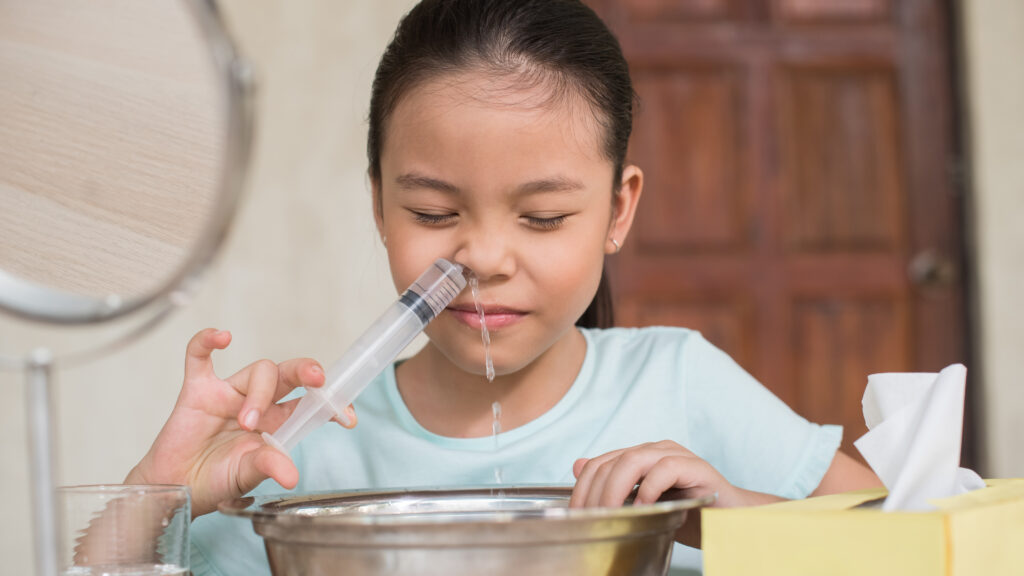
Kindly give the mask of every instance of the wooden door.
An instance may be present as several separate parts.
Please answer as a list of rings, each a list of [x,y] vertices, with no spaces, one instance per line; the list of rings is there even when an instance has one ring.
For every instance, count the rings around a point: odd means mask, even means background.
[[[845,425],[844,448],[859,457],[851,442],[865,432],[860,402],[869,372],[934,371],[965,358],[960,199],[949,168],[955,166],[947,7],[937,0],[609,0],[591,2],[621,39],[641,102],[629,157],[646,171],[646,187],[632,235],[610,267],[619,325],[681,325],[699,329],[797,411],[813,421]]]

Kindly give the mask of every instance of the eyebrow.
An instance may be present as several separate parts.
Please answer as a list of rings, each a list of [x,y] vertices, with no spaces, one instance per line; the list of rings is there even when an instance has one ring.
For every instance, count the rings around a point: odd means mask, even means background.
[[[517,187],[513,194],[523,196],[534,194],[552,192],[571,192],[584,189],[583,182],[563,177],[553,177],[527,182]],[[463,192],[455,185],[446,181],[413,172],[401,175],[396,178],[396,183],[404,190],[422,189],[428,189],[452,195],[459,195]]]
[[[453,195],[460,195],[460,190],[453,184],[434,178],[429,177],[415,173],[407,173],[397,177],[396,182],[400,188],[407,190],[418,189],[429,189]]]

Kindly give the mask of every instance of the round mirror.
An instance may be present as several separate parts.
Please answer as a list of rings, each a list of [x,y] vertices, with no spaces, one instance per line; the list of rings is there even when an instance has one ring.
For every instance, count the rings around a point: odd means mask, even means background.
[[[56,323],[91,323],[116,318],[174,294],[208,263],[225,232],[241,187],[249,140],[246,71],[237,61],[211,2],[180,0],[31,0],[0,0],[0,207],[0,307],[21,316]]]

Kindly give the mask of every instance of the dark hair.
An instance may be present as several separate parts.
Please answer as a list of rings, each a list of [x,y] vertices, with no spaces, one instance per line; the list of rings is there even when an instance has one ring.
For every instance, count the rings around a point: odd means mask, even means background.
[[[550,87],[553,98],[582,97],[589,105],[604,133],[603,153],[613,164],[613,194],[619,191],[632,123],[635,97],[627,65],[617,40],[596,14],[579,0],[423,0],[404,17],[380,61],[372,87],[367,148],[370,178],[379,183],[381,179],[380,157],[388,120],[403,96],[419,84],[441,75],[471,69],[483,70],[501,75],[516,75],[527,81]],[[576,325],[588,327],[608,327],[613,324],[612,301],[604,270],[597,294]]]

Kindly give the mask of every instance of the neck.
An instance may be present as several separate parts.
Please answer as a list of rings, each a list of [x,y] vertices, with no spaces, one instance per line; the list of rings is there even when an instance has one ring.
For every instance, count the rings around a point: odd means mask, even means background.
[[[433,433],[450,437],[480,437],[492,434],[493,413],[492,406],[495,401],[501,404],[501,430],[507,431],[532,421],[552,408],[569,390],[580,370],[586,351],[586,341],[574,326],[553,345],[526,366],[511,373],[497,375],[493,382],[488,382],[484,376],[464,371],[454,364],[430,343],[416,355],[400,365],[396,371],[399,391],[411,413],[420,424]]]

